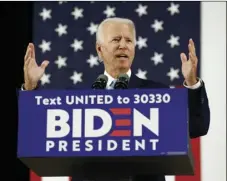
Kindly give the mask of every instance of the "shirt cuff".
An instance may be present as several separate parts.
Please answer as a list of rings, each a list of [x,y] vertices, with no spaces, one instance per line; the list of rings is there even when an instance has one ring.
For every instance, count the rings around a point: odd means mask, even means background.
[[[200,78],[197,78],[198,80],[199,81],[195,84],[191,86],[187,86],[185,81],[184,80],[183,84],[186,88],[193,89],[199,89],[197,88],[201,87],[202,83],[202,80]]]
[[[24,84],[22,84],[21,89],[23,91],[25,91],[24,86]]]

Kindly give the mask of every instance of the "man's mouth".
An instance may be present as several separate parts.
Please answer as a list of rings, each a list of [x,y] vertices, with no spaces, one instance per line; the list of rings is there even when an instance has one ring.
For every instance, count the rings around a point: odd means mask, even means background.
[[[127,58],[129,57],[125,54],[120,54],[115,57],[119,58]]]

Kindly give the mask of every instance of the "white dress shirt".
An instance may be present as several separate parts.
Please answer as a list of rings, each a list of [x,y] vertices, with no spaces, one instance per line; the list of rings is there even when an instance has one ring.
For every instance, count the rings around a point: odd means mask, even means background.
[[[117,79],[114,78],[105,71],[104,74],[105,75],[108,77],[108,81],[107,84],[106,89],[113,89],[115,83]],[[131,70],[129,69],[127,73],[126,73],[129,77],[130,79],[131,75]]]

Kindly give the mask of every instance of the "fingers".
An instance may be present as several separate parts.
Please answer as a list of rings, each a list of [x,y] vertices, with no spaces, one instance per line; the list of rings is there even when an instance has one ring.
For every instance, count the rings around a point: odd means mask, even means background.
[[[24,69],[26,70],[28,68],[32,68],[30,67],[36,66],[36,67],[38,66],[36,62],[35,55],[35,48],[33,43],[29,43],[29,45],[28,45],[24,59]],[[40,67],[45,70],[46,66],[47,67],[49,63],[50,62],[46,60],[44,61],[43,61]]]
[[[195,49],[195,45],[192,39],[191,40],[190,38],[188,47],[189,49],[189,60],[192,61],[193,64],[197,64],[198,59],[197,58]]]
[[[25,70],[28,66],[31,60],[31,57],[30,57],[26,59],[24,64],[24,68]]]
[[[197,52],[194,50],[196,50],[195,45],[193,39],[190,39],[189,42],[192,46],[195,53]]]
[[[28,45],[24,59],[24,63],[25,62],[31,57],[31,49]]]
[[[31,56],[34,60],[35,58],[35,48],[33,43],[29,43],[29,47],[31,48]]]
[[[29,43],[27,47],[26,53],[24,59],[24,69],[27,69],[25,68],[30,67],[36,64],[35,59],[35,54],[34,45],[33,43]]]
[[[195,45],[192,39],[190,39],[189,42],[188,46],[189,52],[193,54],[195,56],[196,56]]]
[[[28,58],[28,59],[25,63],[25,69],[28,68],[29,68],[35,65],[36,64],[35,59],[34,59],[32,57]]]
[[[34,44],[33,43],[29,43],[27,47],[26,53],[24,59],[25,61],[28,60],[29,57],[31,57],[35,59],[35,51]]]
[[[182,63],[183,63],[187,62],[187,58],[185,54],[186,53],[181,53],[180,55]]]
[[[196,55],[195,46],[195,45],[192,39],[190,39],[189,42],[188,47],[189,51],[188,58],[189,58],[187,61],[187,55],[186,57],[185,53],[181,53],[180,55],[182,63],[184,63],[188,61],[190,61],[192,64],[197,65],[198,61],[198,59]]]
[[[198,60],[196,56],[191,53],[189,53],[189,58],[193,64],[197,65]]]
[[[45,60],[44,60],[41,65],[41,68],[45,70],[49,63],[49,61]]]

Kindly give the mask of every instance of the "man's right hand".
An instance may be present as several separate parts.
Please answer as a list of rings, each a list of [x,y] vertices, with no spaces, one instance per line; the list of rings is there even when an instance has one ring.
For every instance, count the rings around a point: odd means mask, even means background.
[[[44,73],[46,68],[50,61],[44,60],[40,66],[37,65],[35,55],[35,49],[34,44],[30,43],[29,43],[24,59],[24,88],[27,90],[31,90],[35,89],[37,85],[39,80],[40,80]]]

